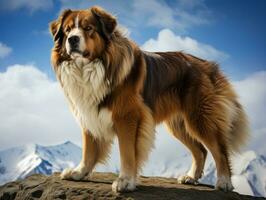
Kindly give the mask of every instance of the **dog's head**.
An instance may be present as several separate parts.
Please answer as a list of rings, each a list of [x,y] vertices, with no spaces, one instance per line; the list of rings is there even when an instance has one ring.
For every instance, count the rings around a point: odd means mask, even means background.
[[[100,7],[95,6],[86,10],[80,10],[74,11],[70,10],[66,10],[62,12],[58,19],[50,23],[50,31],[54,39],[54,49],[59,52],[60,56],[65,57],[72,59],[76,57],[81,56],[89,59],[90,60],[100,57],[105,48],[112,36],[115,30],[117,23],[115,17],[108,13]]]

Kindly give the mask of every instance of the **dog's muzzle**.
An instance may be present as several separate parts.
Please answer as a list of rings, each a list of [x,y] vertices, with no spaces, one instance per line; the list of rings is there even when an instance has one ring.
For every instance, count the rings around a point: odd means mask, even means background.
[[[86,42],[82,30],[78,28],[74,28],[69,34],[69,35],[66,41],[66,48],[68,55],[73,56],[75,54],[77,56],[79,55],[84,56],[84,54],[86,51]]]
[[[68,38],[68,40],[70,47],[71,52],[75,52],[79,51],[79,46],[80,40],[79,36],[70,36],[72,37]]]

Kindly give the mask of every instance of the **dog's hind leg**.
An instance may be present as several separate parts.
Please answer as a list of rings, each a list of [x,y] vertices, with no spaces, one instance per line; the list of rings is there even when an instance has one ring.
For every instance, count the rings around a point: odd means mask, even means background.
[[[192,138],[186,130],[185,127],[183,119],[178,116],[175,116],[165,122],[166,125],[172,135],[179,140],[191,151],[192,155],[192,164],[190,169],[187,173],[187,174],[178,178],[178,182],[184,184],[197,184],[198,179],[202,177],[205,162],[207,154],[207,151],[202,144]]]
[[[233,189],[231,178],[231,168],[230,161],[229,157],[231,152],[230,149],[229,138],[231,121],[234,115],[234,108],[232,104],[224,98],[209,95],[208,97],[202,98],[200,102],[197,102],[197,106],[191,107],[193,106],[188,107],[189,111],[185,113],[184,119],[186,128],[193,138],[195,138],[207,147],[214,159],[216,165],[217,173],[217,177],[216,188],[221,190],[228,191],[232,191]]]

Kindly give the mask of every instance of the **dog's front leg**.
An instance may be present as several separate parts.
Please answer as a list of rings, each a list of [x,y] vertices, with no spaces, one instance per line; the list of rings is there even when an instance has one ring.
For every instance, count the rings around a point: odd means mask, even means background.
[[[62,180],[63,179],[76,180],[80,180],[91,173],[93,169],[98,162],[104,162],[104,161],[107,156],[109,152],[112,141],[107,141],[94,138],[93,137],[87,130],[83,130],[82,133],[82,158],[80,164],[75,168],[68,168],[63,171],[61,175]]]
[[[136,167],[136,163],[135,146],[136,138],[137,122],[133,118],[132,121],[122,120],[117,122],[116,128],[119,146],[120,154],[120,159],[121,165],[119,177],[113,182],[112,186],[112,190],[115,192],[122,192],[131,191],[135,190],[136,186],[136,174],[137,176]]]

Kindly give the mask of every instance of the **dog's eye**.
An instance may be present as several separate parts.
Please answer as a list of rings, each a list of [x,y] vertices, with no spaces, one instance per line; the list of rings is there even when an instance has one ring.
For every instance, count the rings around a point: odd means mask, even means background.
[[[66,34],[67,33],[69,33],[71,29],[69,26],[65,29]]]
[[[90,26],[88,26],[83,29],[86,31],[91,31],[92,29],[92,27]]]

